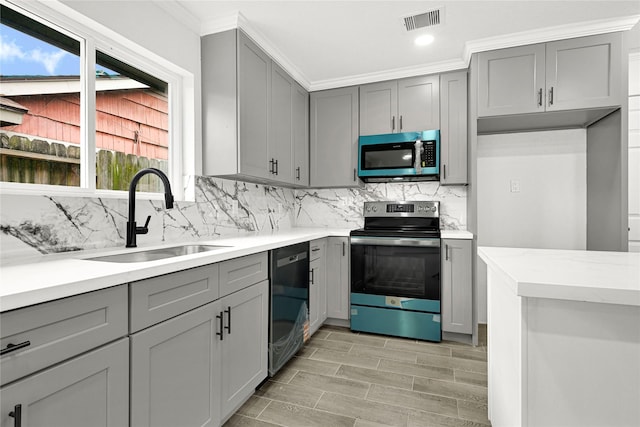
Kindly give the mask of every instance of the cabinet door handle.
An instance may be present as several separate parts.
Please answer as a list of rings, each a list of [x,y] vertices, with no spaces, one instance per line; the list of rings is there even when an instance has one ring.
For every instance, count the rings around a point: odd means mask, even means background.
[[[443,180],[446,180],[446,164],[443,164]]]
[[[273,174],[274,172],[274,159],[272,158],[269,162],[269,172]]]
[[[399,130],[402,131],[403,125],[403,117],[401,114],[399,117]]]
[[[278,160],[275,160],[275,175],[278,175]]]
[[[542,107],[542,96],[543,90],[541,87],[538,91],[538,106]]]
[[[231,308],[229,305],[226,310],[224,310],[228,317],[227,318],[227,322],[228,322],[227,326],[223,327],[227,330],[227,334],[230,335],[231,333],[231,326],[230,328],[231,322]]]
[[[356,168],[354,168],[353,171],[353,180],[355,183],[356,179]]]
[[[30,346],[30,340],[29,342],[28,340],[18,344],[13,344],[11,343],[7,344],[6,348],[0,350],[0,356],[3,355],[13,352],[26,347]]]
[[[310,270],[311,275],[311,279],[310,282],[312,285],[315,284],[315,278],[314,273],[315,269],[311,269],[313,270]]]
[[[21,427],[22,423],[21,414],[21,404],[19,404],[14,406],[14,410],[10,412],[9,413],[8,415],[13,418],[14,418],[14,427]]]
[[[216,315],[216,319],[218,319],[219,320],[220,332],[216,332],[216,335],[219,336],[221,341],[224,339],[224,330],[223,311],[222,313],[221,311],[219,315]]]
[[[296,170],[296,178],[299,182],[300,178],[300,167],[297,167]]]
[[[448,261],[449,259],[449,249],[448,244],[445,244],[445,260]]]
[[[346,254],[346,243],[344,242],[342,242],[342,256],[345,256]]]
[[[554,89],[552,86],[549,91],[549,104],[550,106],[553,105],[553,99]]]
[[[392,116],[392,133],[395,129],[395,116]]]

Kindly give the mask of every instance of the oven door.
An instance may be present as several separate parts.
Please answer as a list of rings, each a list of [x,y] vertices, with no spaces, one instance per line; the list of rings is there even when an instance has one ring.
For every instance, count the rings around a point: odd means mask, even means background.
[[[420,299],[440,302],[440,239],[423,237],[389,237],[367,236],[351,236],[351,292],[355,293]]]

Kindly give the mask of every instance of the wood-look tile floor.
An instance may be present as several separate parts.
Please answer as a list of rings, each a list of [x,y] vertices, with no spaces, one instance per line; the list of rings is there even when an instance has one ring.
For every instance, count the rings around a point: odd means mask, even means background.
[[[396,426],[414,427],[433,426],[490,426],[487,416],[487,352],[484,346],[474,347],[453,342],[434,343],[354,332],[344,328],[325,326],[318,330],[304,348],[282,368],[275,377],[264,383],[248,401],[226,422],[225,427],[244,426],[336,427],[347,426],[351,427]]]

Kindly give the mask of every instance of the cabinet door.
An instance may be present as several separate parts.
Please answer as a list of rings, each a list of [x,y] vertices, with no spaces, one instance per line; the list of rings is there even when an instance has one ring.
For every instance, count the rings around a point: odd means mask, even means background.
[[[272,178],[269,169],[268,144],[270,112],[271,59],[242,32],[238,30],[238,70],[239,126],[240,173],[263,178]]]
[[[38,427],[59,426],[72,427],[101,426],[119,427],[129,425],[129,339],[125,338],[13,383],[0,389],[0,425],[6,427],[19,425],[14,417],[9,416],[9,412],[21,411],[21,426]]]
[[[183,427],[196,426],[218,426],[220,419],[220,403],[218,375],[219,369],[219,341],[215,333],[220,331],[221,319],[215,318],[220,311],[218,302],[213,302],[132,335],[131,336],[131,425],[136,427],[149,426],[179,426]]]
[[[229,295],[220,300],[220,312],[224,320],[224,335],[220,341],[222,370],[221,375],[222,419],[224,419],[235,411],[267,376],[269,282],[265,280],[257,284]]]
[[[271,177],[276,180],[287,183],[293,183],[293,170],[292,119],[293,115],[292,104],[294,93],[294,81],[289,75],[276,64],[271,61],[271,96],[269,142],[269,161],[273,162],[271,165]]]
[[[310,334],[313,334],[323,324],[327,317],[327,304],[326,281],[326,239],[320,239],[311,243],[310,247],[312,252],[310,266],[311,273],[309,291],[309,314]],[[314,250],[317,250],[317,256],[314,260]]]
[[[358,87],[352,87],[311,93],[310,98],[310,187],[350,187],[359,186],[361,182],[357,177],[358,119]]]
[[[440,75],[441,125],[440,129],[441,149],[441,161],[440,184],[467,184],[467,71],[461,71],[454,73]]]
[[[478,59],[478,117],[527,113],[544,111],[545,63],[545,44],[540,44],[479,53]]]
[[[620,104],[620,85],[618,81],[620,75],[621,59],[621,33],[603,35],[557,41],[546,44],[546,74],[547,96],[547,111],[611,106]]]
[[[350,318],[350,306],[349,299],[350,293],[349,270],[350,246],[348,237],[328,237],[326,273],[327,305],[327,317],[331,318],[347,320]]]
[[[441,275],[442,285],[442,294],[441,298],[442,308],[442,331],[468,334],[472,334],[472,279],[471,240],[444,239],[444,252],[442,258],[442,271]]]
[[[397,114],[398,110],[398,86],[396,80],[383,82],[361,85],[359,89],[359,107],[360,129],[360,135],[370,135],[394,133],[398,131],[399,127]]]
[[[294,82],[293,105],[293,144],[294,156],[293,183],[302,186],[309,186],[309,96],[308,92],[298,84]]]
[[[399,132],[404,132],[421,131],[435,129],[440,129],[440,118],[439,75],[431,75],[412,78],[404,79],[398,81],[398,123],[397,128]]]

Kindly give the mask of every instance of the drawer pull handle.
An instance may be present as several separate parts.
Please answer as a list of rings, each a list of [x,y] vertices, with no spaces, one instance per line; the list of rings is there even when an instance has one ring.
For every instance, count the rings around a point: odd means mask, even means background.
[[[219,336],[221,341],[224,339],[224,331],[223,318],[223,314],[221,311],[219,315],[216,315],[216,318],[219,319],[220,332],[216,332],[216,335]]]
[[[27,347],[31,345],[30,341],[26,341],[18,344],[13,344],[11,343],[7,344],[6,348],[0,350],[0,355],[4,355],[21,349]]]
[[[228,325],[224,327],[229,335],[231,334],[231,330],[230,326],[231,322],[231,308],[232,307],[228,306],[227,310],[223,310],[227,313],[228,317],[228,320],[227,318]]]
[[[9,413],[8,415],[13,418],[14,418],[14,427],[21,427],[22,422],[21,417],[21,404],[19,404],[14,406],[14,410],[10,412]]]

